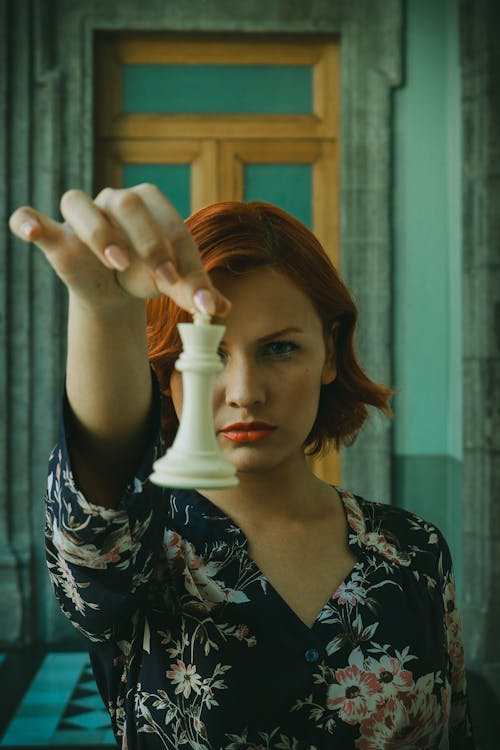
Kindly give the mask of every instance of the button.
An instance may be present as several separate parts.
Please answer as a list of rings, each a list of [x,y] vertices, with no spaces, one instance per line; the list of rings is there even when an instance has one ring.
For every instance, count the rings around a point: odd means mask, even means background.
[[[305,658],[308,663],[316,663],[319,659],[319,653],[317,649],[312,648],[305,651]]]

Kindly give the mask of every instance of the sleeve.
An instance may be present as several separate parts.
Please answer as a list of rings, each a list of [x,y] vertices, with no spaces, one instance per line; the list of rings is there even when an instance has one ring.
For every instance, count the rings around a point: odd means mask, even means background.
[[[46,503],[46,525],[45,530],[46,556],[49,575],[62,611],[85,637],[96,643],[111,640],[116,625],[136,609],[147,592],[147,585],[153,574],[156,559],[162,547],[167,508],[166,490],[151,483],[149,479],[153,462],[162,454],[164,449],[160,424],[160,398],[158,385],[153,377],[155,422],[152,427],[149,443],[139,467],[126,489],[116,509],[109,509],[93,504],[86,499],[75,483],[66,438],[64,414],[61,419],[58,443],[50,455]]]
[[[452,561],[448,545],[442,534],[438,532],[441,552],[439,560],[439,571],[444,610],[444,627],[449,669],[448,674],[451,690],[451,700],[449,722],[449,750],[474,750],[475,746],[473,736],[470,715],[467,687],[461,620],[458,609]]]

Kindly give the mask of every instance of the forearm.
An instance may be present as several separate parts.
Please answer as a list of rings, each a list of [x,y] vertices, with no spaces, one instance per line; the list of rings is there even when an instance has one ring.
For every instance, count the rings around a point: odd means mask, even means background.
[[[110,311],[94,310],[82,304],[70,295],[68,325],[67,394],[74,415],[90,434],[101,439],[121,439],[134,434],[142,425],[149,412],[151,400],[151,382],[147,350],[146,327],[146,308],[144,300],[131,300],[122,306]]]
[[[152,400],[151,377],[147,352],[145,303],[141,300],[133,300],[113,310],[100,311],[88,307],[70,295],[68,326],[67,394],[71,413],[68,417],[68,439],[74,472],[81,488],[91,502],[108,506],[115,506],[134,465],[141,456],[147,439],[151,413]]]

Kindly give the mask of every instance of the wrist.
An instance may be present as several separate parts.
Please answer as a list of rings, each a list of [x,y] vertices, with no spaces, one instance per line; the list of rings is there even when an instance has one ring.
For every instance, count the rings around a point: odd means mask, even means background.
[[[100,300],[98,304],[92,302],[76,293],[69,291],[69,312],[80,316],[82,315],[91,320],[97,322],[108,323],[118,322],[122,325],[133,320],[145,320],[146,314],[146,300],[144,299],[130,296],[125,293],[118,298],[107,302]]]

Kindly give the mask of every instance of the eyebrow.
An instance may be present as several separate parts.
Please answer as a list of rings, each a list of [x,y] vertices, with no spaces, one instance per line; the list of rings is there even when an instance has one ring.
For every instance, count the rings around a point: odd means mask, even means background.
[[[258,343],[264,343],[295,333],[302,334],[305,332],[298,327],[294,326],[290,326],[271,333],[266,335],[262,337],[257,340]],[[226,343],[224,339],[220,343],[221,346]]]
[[[262,337],[257,340],[260,342],[264,342],[285,336],[293,333],[297,333],[302,334],[303,330],[295,326],[291,326],[272,333]]]

